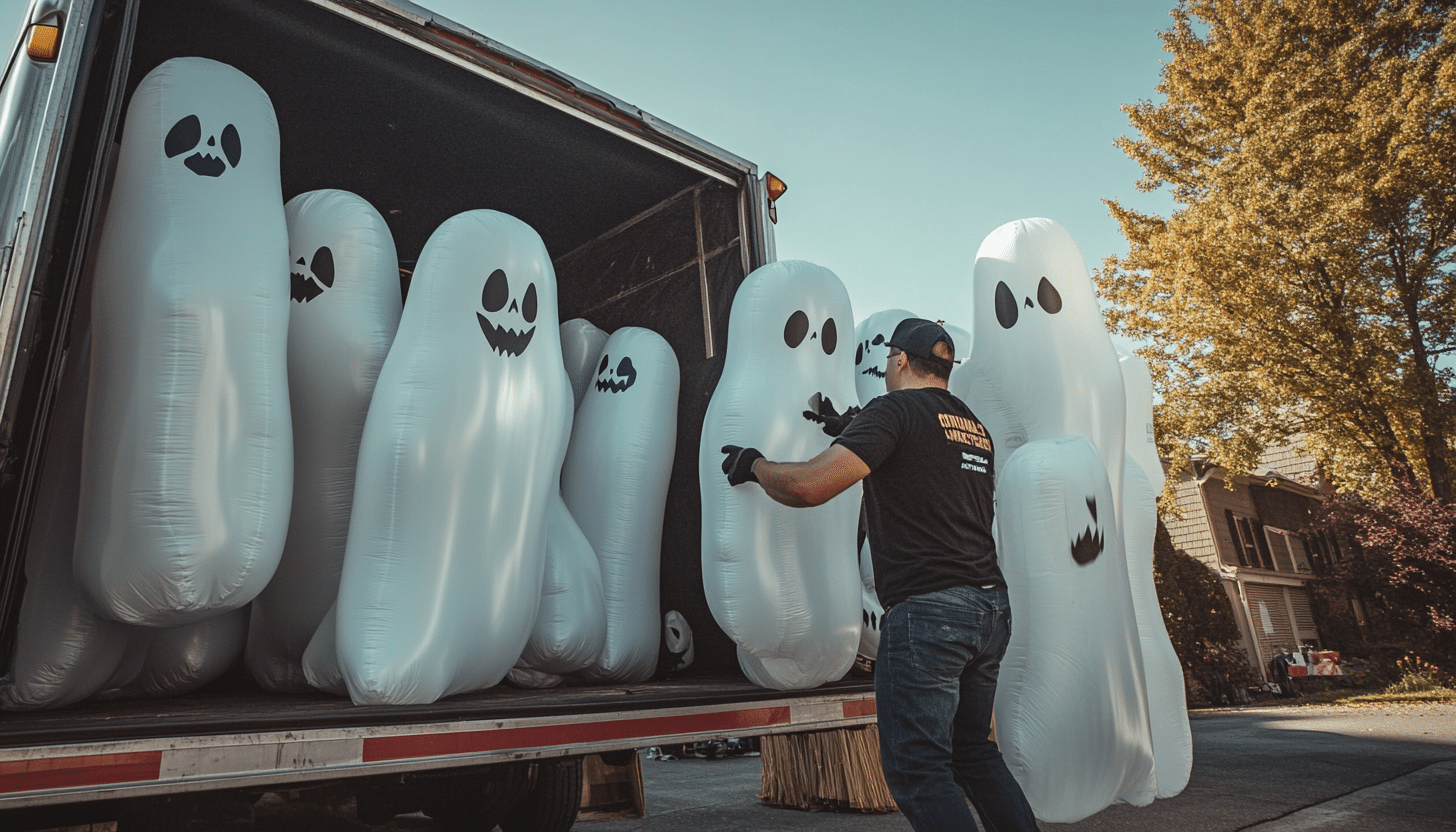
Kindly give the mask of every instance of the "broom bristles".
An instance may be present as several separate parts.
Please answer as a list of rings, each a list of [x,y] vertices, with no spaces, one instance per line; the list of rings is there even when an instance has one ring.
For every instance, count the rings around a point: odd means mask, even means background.
[[[898,809],[884,779],[881,767],[877,725],[868,725],[807,733],[762,736],[761,751],[763,793],[759,796],[762,802],[773,806],[802,809],[876,813],[894,812]]]

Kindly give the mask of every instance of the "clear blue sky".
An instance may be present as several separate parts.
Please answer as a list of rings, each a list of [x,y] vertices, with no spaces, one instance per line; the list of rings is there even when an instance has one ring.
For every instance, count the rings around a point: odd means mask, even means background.
[[[1125,252],[1125,243],[1100,199],[1109,197],[1166,214],[1167,198],[1136,194],[1139,169],[1111,144],[1130,129],[1118,105],[1154,97],[1163,55],[1156,31],[1168,28],[1173,0],[912,0],[893,4],[868,0],[743,0],[710,3],[679,0],[512,0],[423,0],[421,4],[774,172],[788,183],[776,231],[780,258],[809,259],[833,269],[848,286],[858,320],[882,308],[900,307],[965,325],[970,322],[968,286],[975,250],[986,234],[1004,222],[1027,216],[1048,216],[1069,228],[1093,268],[1108,254]],[[25,0],[0,0],[0,20],[17,20]]]

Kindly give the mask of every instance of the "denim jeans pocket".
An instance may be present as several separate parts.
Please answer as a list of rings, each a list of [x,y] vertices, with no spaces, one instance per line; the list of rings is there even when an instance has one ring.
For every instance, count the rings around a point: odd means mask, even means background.
[[[976,642],[980,628],[980,614],[961,610],[940,612],[918,604],[916,608],[908,609],[906,621],[910,658],[917,669],[946,680],[957,679],[976,653]]]

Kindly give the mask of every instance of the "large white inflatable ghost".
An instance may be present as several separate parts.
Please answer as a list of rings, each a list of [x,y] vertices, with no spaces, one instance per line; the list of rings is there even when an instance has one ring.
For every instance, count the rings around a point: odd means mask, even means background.
[[[343,562],[354,489],[354,467],[374,385],[398,325],[402,303],[397,258],[391,233],[382,216],[364,198],[341,190],[322,190],[300,194],[285,205],[290,244],[292,297],[288,365],[294,444],[294,492],[287,539],[274,579],[253,603],[245,661],[254,678],[268,691],[303,691],[309,688],[301,666],[302,655],[334,599]]]
[[[849,333],[853,314],[845,287],[831,270],[803,261],[779,261],[754,270],[738,288],[731,310],[724,369],[705,415],[699,458],[704,586],[709,606],[720,627],[738,646],[739,664],[753,683],[773,689],[805,689],[842,677],[853,664],[861,630],[861,585],[855,555],[861,492],[858,483],[822,506],[792,509],[774,502],[758,485],[729,486],[722,472],[723,445],[752,446],[774,461],[805,461],[826,449],[832,440],[802,414],[829,398],[840,413],[856,400],[851,351],[840,335]]]
[[[661,640],[659,586],[662,528],[676,439],[679,368],[673,349],[659,334],[639,327],[624,327],[611,334],[603,348],[594,381],[578,410],[562,475],[562,496],[599,559],[606,613],[606,644],[582,676],[593,681],[631,683],[647,680],[656,671]]]
[[[998,743],[1039,819],[1071,823],[1119,801],[1143,806],[1154,798],[1153,755],[1142,655],[1117,510],[1123,480],[1125,395],[1117,357],[1105,328],[1081,252],[1064,227],[1044,218],[1012,222],[991,232],[977,252],[973,289],[973,344],[968,359],[953,371],[951,387],[985,422],[996,445],[998,553],[1012,601],[1013,633],[1002,666],[996,700]]]
[[[908,318],[919,317],[912,312],[901,309],[889,309],[873,313],[858,323],[855,329],[856,349],[855,353],[854,376],[859,406],[863,407],[872,399],[885,393],[885,372],[888,347],[886,343],[899,323]]]
[[[571,392],[560,347],[555,274],[541,238],[520,220],[497,212],[479,209],[450,218],[433,233],[419,257],[397,334],[379,375],[361,441],[350,526],[336,610],[336,655],[351,698],[358,704],[417,704],[499,683],[522,653],[535,621],[543,579],[546,511],[565,452],[566,424],[571,417]]]
[[[956,364],[962,363],[969,355],[973,344],[973,340],[970,330],[950,323],[946,323],[941,325],[951,337],[954,343],[955,359]]]
[[[608,334],[583,318],[575,318],[563,322],[560,326],[564,363],[572,385],[575,407],[579,407],[595,378],[598,362]]]
[[[21,605],[14,656],[9,670],[0,681],[0,709],[25,710],[62,707],[85,699],[104,688],[122,664],[133,627],[100,616],[83,597],[73,578],[72,559],[82,447],[68,438],[79,435],[84,423],[89,341],[70,351],[62,379],[38,489],[36,506],[27,543],[25,567],[26,589]]]
[[[1147,366],[1139,356],[1118,351],[1127,397],[1125,477],[1119,524],[1123,529],[1133,600],[1146,675],[1158,797],[1165,798],[1179,794],[1188,783],[1194,754],[1187,712],[1183,668],[1168,636],[1153,577],[1154,544],[1156,533],[1156,499],[1164,484],[1164,470],[1156,449],[1153,431],[1153,386]]]
[[[230,66],[200,58],[178,58],[162,64],[143,78],[129,105],[113,189],[101,238],[93,290],[92,361],[74,565],[77,582],[98,610],[116,620],[151,626],[177,626],[241,607],[263,590],[279,561],[289,517],[293,461],[286,363],[288,329],[287,234],[281,197],[278,128],[269,99],[258,85]]]
[[[337,601],[328,610],[304,652],[301,663],[305,679],[311,687],[340,696],[348,696],[348,691],[337,656]]]

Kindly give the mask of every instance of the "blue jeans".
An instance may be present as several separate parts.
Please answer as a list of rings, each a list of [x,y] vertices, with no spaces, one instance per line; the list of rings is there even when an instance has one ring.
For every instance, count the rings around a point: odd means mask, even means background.
[[[1010,607],[1006,589],[962,586],[910,598],[895,605],[883,616],[875,679],[882,764],[892,795],[916,832],[976,829],[967,800],[974,806],[986,832],[1036,832],[1036,822],[1019,784],[1013,779],[996,744],[989,739],[993,704],[1000,663],[1010,636]]]

